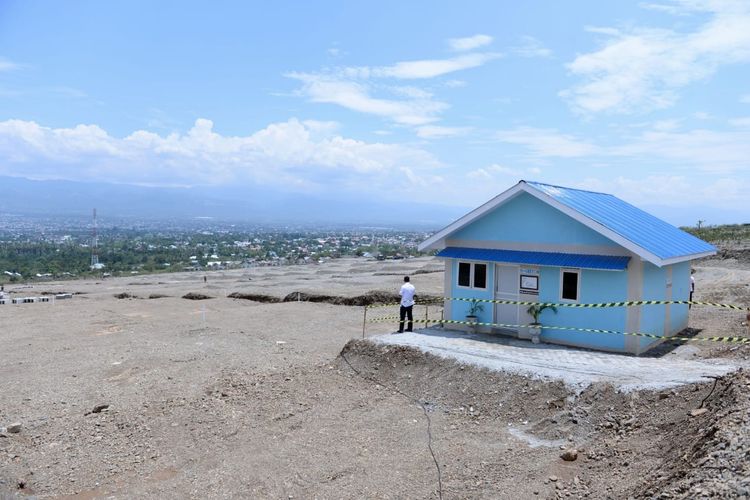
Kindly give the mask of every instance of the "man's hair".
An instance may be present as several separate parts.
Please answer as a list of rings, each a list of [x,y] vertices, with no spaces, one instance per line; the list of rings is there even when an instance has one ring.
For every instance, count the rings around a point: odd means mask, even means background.
[[[404,282],[409,282],[410,280],[409,276],[404,276]]]

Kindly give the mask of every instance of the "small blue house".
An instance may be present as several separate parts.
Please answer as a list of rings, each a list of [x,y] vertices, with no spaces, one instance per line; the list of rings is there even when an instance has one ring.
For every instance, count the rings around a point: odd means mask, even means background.
[[[470,305],[469,298],[577,304],[648,300],[689,300],[691,260],[716,254],[716,249],[711,245],[611,195],[532,182],[521,182],[459,219],[421,243],[420,251],[439,250],[437,256],[445,259],[445,318],[464,322]],[[638,332],[668,337],[686,328],[688,323],[688,305],[667,304],[626,307],[592,308],[559,307],[556,313],[548,309],[542,312],[540,322],[547,326],[602,329],[620,332]],[[660,340],[646,337],[565,330],[543,329],[541,341],[601,350],[639,354],[656,345]],[[532,322],[525,305],[486,303],[477,321],[497,325],[479,329],[523,336],[525,329],[507,325],[526,325]]]

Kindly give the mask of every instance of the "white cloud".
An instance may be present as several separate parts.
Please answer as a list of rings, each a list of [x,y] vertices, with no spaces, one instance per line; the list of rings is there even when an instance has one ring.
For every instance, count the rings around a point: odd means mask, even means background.
[[[388,185],[392,176],[407,166],[415,176],[429,176],[440,164],[432,155],[418,148],[382,143],[369,143],[343,137],[335,133],[337,123],[292,120],[272,124],[248,136],[226,136],[216,133],[210,120],[199,119],[186,134],[160,135],[140,129],[123,138],[113,137],[97,125],[78,125],[72,128],[48,128],[29,121],[11,120],[0,123],[0,175],[18,175],[40,179],[96,180],[110,182],[158,185],[194,185],[250,182],[283,186],[288,189],[334,189],[338,186],[371,186]]]
[[[683,15],[681,16],[687,15],[686,10],[677,5],[671,4],[646,3],[644,2],[639,4],[639,7],[644,8],[642,9],[652,10],[669,14],[678,16]]]
[[[368,85],[357,82],[343,80],[330,76],[310,74],[289,74],[304,83],[300,92],[309,98],[312,102],[336,104],[351,110],[383,117],[403,125],[422,125],[436,121],[437,115],[447,108],[447,104],[424,97],[408,99],[393,99],[377,98],[370,95],[370,89]]]
[[[87,93],[79,89],[71,87],[63,86],[54,86],[43,89],[63,96],[78,99],[83,99],[88,97]]]
[[[472,129],[469,127],[451,127],[432,125],[422,126],[417,128],[417,135],[422,138],[430,139],[460,136],[468,134]]]
[[[487,167],[481,168],[471,171],[467,175],[467,177],[474,180],[490,180],[497,181],[499,177],[504,178],[510,182],[516,182],[521,179],[527,174],[537,175],[541,173],[540,168],[533,167],[524,169],[518,168],[513,168],[498,164],[492,164]]]
[[[652,205],[659,205],[671,207],[681,207],[697,205],[711,206],[731,210],[744,206],[750,185],[750,180],[722,177],[709,180],[679,175],[659,174],[636,178],[621,176],[611,179],[587,178],[576,186],[581,188],[611,193],[637,206]]]
[[[467,82],[462,80],[454,79],[450,79],[452,80],[449,80],[444,83],[445,87],[452,88],[461,88],[467,86]]]
[[[434,96],[431,92],[412,86],[393,86],[387,88],[395,94],[401,96],[414,99],[430,99]]]
[[[348,67],[341,69],[338,73],[343,77],[354,79],[383,78],[408,79],[429,79],[451,73],[481,66],[493,60],[503,56],[498,53],[470,53],[443,59],[430,59],[398,62],[390,66],[384,66],[370,67],[366,66],[356,67]]]
[[[619,145],[600,150],[602,154],[638,159],[651,163],[658,159],[675,161],[677,168],[703,171],[718,174],[729,174],[735,172],[747,172],[750,158],[750,130],[716,131],[701,129],[682,132],[659,130],[649,130],[639,136],[628,140]]]
[[[741,127],[745,128],[750,127],[750,116],[746,117],[743,117],[731,119],[729,121],[730,124],[736,127]]]
[[[475,49],[489,44],[494,40],[490,35],[478,34],[470,37],[460,38],[453,38],[448,40],[449,47],[454,51],[466,51]]]
[[[529,151],[522,160],[533,162],[549,158],[584,158],[592,168],[596,165],[593,160],[611,159],[617,161],[602,164],[607,168],[627,168],[632,171],[646,171],[656,165],[674,172],[694,172],[698,174],[747,176],[750,169],[750,117],[738,117],[728,122],[736,128],[732,130],[715,130],[701,129],[679,130],[679,120],[664,120],[651,123],[649,127],[636,135],[622,136],[617,143],[599,144],[551,129],[542,129],[525,126],[497,132],[495,137],[502,142],[521,145]]]
[[[750,3],[740,0],[705,2],[682,0],[671,5],[684,13],[709,14],[709,19],[689,33],[669,29],[635,28],[623,30],[608,28],[589,28],[588,31],[604,35],[608,38],[600,50],[578,56],[566,66],[572,74],[583,78],[583,83],[561,92],[561,96],[569,100],[574,108],[582,113],[647,111],[671,106],[678,98],[678,90],[689,84],[709,77],[715,73],[721,65],[750,61]]]
[[[536,57],[546,58],[552,56],[552,51],[543,45],[541,41],[531,36],[523,36],[521,39],[521,45],[512,48],[511,50],[513,53],[522,57],[527,57],[531,58]]]
[[[680,125],[680,120],[676,119],[666,119],[664,120],[659,120],[654,122],[651,126],[654,130],[667,131],[678,129]]]
[[[0,72],[3,72],[15,70],[21,67],[20,66],[20,65],[9,60],[5,58],[0,57]]]
[[[515,129],[499,131],[496,136],[500,141],[524,146],[528,148],[537,156],[552,157],[563,157],[567,158],[588,156],[598,152],[598,148],[594,145],[570,135],[561,133],[553,129],[542,129],[524,126]]]
[[[468,173],[466,177],[476,180],[495,180],[497,174],[513,177],[517,177],[521,175],[521,171],[497,164],[493,164],[488,167],[476,169]]]
[[[370,67],[366,66],[337,68],[333,70],[316,73],[290,72],[284,76],[303,82],[302,88],[297,90],[297,95],[305,96],[313,102],[336,104],[351,110],[383,117],[401,125],[420,126],[437,121],[440,114],[448,108],[447,104],[435,99],[432,93],[422,88],[411,86],[378,84],[375,80],[382,79],[406,80],[411,79],[429,79],[462,70],[480,66],[501,55],[492,53],[469,53],[445,59],[406,61],[389,66]],[[391,94],[386,97],[378,97],[375,92]]]
[[[426,187],[432,185],[441,185],[445,180],[440,176],[438,176],[415,172],[411,167],[401,167],[400,170],[411,184],[412,185],[418,187]]]

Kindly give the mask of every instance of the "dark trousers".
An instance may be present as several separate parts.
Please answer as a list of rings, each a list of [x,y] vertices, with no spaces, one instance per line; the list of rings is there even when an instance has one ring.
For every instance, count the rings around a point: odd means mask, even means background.
[[[408,321],[406,331],[411,332],[413,328],[413,306],[401,306],[400,311],[399,332],[404,332],[404,321],[405,317],[408,317]]]

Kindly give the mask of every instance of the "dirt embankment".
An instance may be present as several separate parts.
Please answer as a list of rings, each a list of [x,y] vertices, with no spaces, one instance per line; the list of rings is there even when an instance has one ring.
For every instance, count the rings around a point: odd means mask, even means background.
[[[314,294],[303,292],[292,292],[283,297],[278,297],[270,295],[251,293],[245,293],[235,292],[228,295],[229,298],[242,299],[266,303],[295,302],[299,301],[303,302],[326,303],[335,305],[360,306],[397,303],[401,300],[398,294],[379,291],[371,291],[364,294],[350,297],[319,294]],[[442,303],[442,298],[437,296],[422,294],[416,298],[421,303],[429,303],[438,302]]]
[[[618,393],[609,385],[593,385],[578,394],[561,383],[483,370],[403,347],[377,345],[367,341],[349,341],[334,361],[257,371],[237,363],[211,371],[181,360],[158,369],[166,387],[158,389],[135,366],[111,365],[104,373],[122,389],[143,382],[137,399],[100,395],[93,405],[50,405],[42,417],[21,419],[21,433],[0,435],[0,491],[47,496],[76,492],[95,497],[161,497],[243,495],[259,498],[383,498],[437,498],[441,490],[444,498],[699,498],[706,496],[737,498],[748,495],[750,421],[749,378],[743,372],[714,382],[684,386],[674,390]],[[292,353],[287,343],[274,345],[266,355],[279,359]],[[230,354],[220,356],[223,364]]]
[[[713,258],[721,260],[733,259],[746,264],[750,263],[750,248],[721,248],[717,253],[717,255]]]
[[[622,498],[699,498],[705,494],[731,499],[750,495],[750,399],[748,392],[750,377],[741,372],[712,382],[691,385],[671,390],[618,393],[609,385],[593,385],[579,394],[573,393],[561,383],[537,380],[468,367],[405,347],[376,345],[365,341],[349,341],[339,356],[339,368],[356,370],[360,376],[411,395],[430,412],[440,412],[460,417],[464,425],[495,422],[499,429],[519,429],[518,435],[526,438],[532,446],[548,445],[550,458],[567,466],[567,474],[554,477],[553,497]],[[482,472],[502,482],[508,471],[488,468]],[[576,451],[578,458],[570,463],[559,458],[562,449]],[[527,457],[519,453],[517,466],[522,468]],[[439,460],[441,436],[435,436]],[[445,484],[454,484],[448,471]]]

